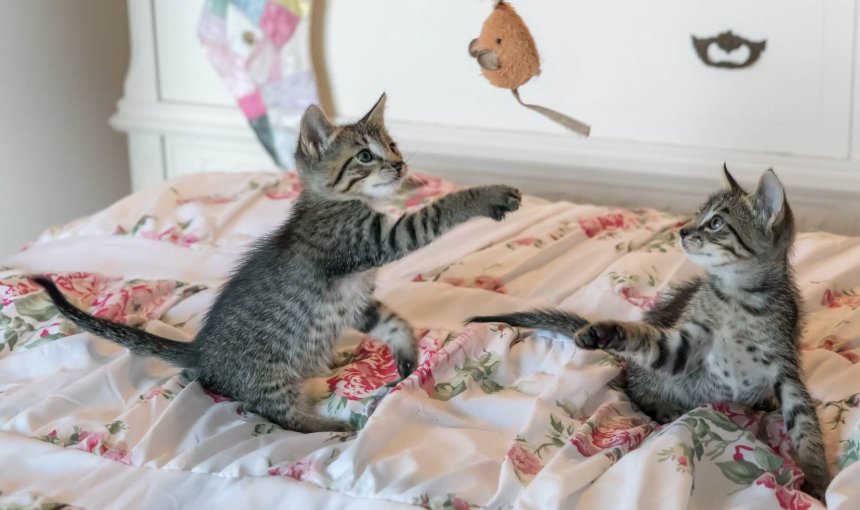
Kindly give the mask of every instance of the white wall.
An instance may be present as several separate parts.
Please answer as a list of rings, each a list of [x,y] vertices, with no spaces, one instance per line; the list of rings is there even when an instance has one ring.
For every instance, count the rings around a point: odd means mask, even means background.
[[[24,243],[33,239],[45,228],[99,210],[129,192],[130,187],[125,137],[109,128],[107,122],[121,93],[129,52],[126,3],[119,0],[28,0],[24,2],[6,2],[0,21],[0,202],[0,259],[14,252]]]

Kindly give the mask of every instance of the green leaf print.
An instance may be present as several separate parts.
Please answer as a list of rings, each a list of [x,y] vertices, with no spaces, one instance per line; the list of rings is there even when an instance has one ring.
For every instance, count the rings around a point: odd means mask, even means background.
[[[0,321],[0,325],[5,327],[3,338],[3,341],[10,351],[17,345],[24,335],[34,332],[34,327],[17,316],[10,319],[7,317],[0,315],[2,317],[6,319],[5,321]]]
[[[351,412],[349,420],[349,424],[355,431],[363,429],[368,419],[368,416],[359,413]]]
[[[716,463],[723,473],[725,477],[740,485],[751,485],[758,477],[766,472],[758,466],[746,460],[736,461],[720,462]]]
[[[447,401],[466,390],[466,386],[465,381],[462,380],[455,386],[448,382],[436,384],[433,397],[439,400]]]
[[[784,462],[782,458],[762,448],[758,447],[753,452],[755,459],[764,470],[768,472],[778,472],[783,466]]]
[[[41,322],[49,320],[59,313],[56,307],[49,300],[44,297],[44,293],[41,292],[29,294],[15,301],[16,310],[20,315],[32,318]]]
[[[259,423],[254,426],[252,437],[256,437],[272,433],[273,432],[281,428],[276,425],[271,423]]]
[[[435,384],[433,397],[439,400],[446,401],[466,391],[469,380],[479,384],[480,388],[486,393],[495,393],[505,388],[491,379],[496,369],[501,363],[499,354],[486,351],[477,359],[468,359],[460,366],[454,368],[457,375],[449,381]]]
[[[860,437],[859,439],[860,433],[855,433],[855,439],[846,440],[841,442],[841,451],[839,461],[840,470],[844,469],[850,465],[860,460]]]
[[[116,420],[106,425],[107,431],[112,435],[116,434],[123,430],[127,430],[128,427],[120,420]]]

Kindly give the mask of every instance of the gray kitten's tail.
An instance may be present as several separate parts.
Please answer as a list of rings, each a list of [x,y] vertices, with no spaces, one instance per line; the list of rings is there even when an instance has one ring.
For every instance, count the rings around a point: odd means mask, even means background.
[[[105,319],[93,316],[77,308],[68,301],[53,282],[49,278],[42,276],[35,276],[30,279],[44,288],[54,304],[64,316],[81,328],[87,331],[110,340],[138,354],[157,357],[178,367],[187,368],[194,368],[197,364],[197,351],[193,342],[181,342],[157,336],[139,329],[115,323]]]
[[[567,335],[572,337],[578,330],[589,324],[587,320],[574,313],[558,310],[542,310],[536,309],[531,311],[489,316],[481,316],[469,318],[467,322],[487,323],[492,322],[506,323],[511,326],[547,330]]]

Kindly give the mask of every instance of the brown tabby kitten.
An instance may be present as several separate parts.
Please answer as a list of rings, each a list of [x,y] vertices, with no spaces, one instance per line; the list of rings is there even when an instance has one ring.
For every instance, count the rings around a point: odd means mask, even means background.
[[[353,125],[332,125],[319,107],[311,106],[302,117],[296,162],[303,188],[289,220],[255,245],[224,286],[193,343],[175,341],[89,315],[70,304],[48,278],[36,278],[63,314],[83,329],[116,342],[140,354],[158,357],[186,369],[210,390],[248,403],[253,410],[288,429],[304,432],[349,430],[348,423],[316,415],[307,407],[302,396],[302,380],[326,371],[336,343],[346,328],[357,327],[385,340],[392,347],[401,376],[407,376],[416,365],[417,349],[411,328],[403,319],[371,299],[377,268],[424,246],[449,229],[472,218],[484,216],[499,220],[520,206],[520,192],[507,186],[478,187],[449,194],[419,211],[393,221],[367,205],[373,197],[387,197],[397,192],[407,171],[402,155],[384,127],[383,112],[386,98],[384,94],[367,115]]]
[[[693,408],[709,402],[732,401],[754,406],[769,406],[774,399],[778,400],[806,479],[803,489],[821,499],[830,480],[816,408],[802,379],[798,344],[802,329],[802,304],[788,258],[795,235],[794,220],[781,183],[770,169],[763,174],[755,193],[746,193],[724,167],[727,188],[712,194],[689,223],[680,232],[681,246],[690,260],[706,269],[706,275],[681,284],[674,292],[663,297],[641,322],[600,321],[592,323],[572,313],[558,310],[534,311],[470,319],[475,322],[502,322],[515,326],[544,329],[571,335],[578,348],[603,349],[628,362],[626,390],[633,401],[652,417],[664,423]]]

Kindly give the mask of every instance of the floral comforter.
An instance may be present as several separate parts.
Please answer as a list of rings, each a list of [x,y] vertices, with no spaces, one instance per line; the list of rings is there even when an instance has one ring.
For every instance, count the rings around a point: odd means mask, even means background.
[[[517,331],[495,325],[463,326],[464,317],[555,304],[593,317],[636,318],[670,282],[697,273],[674,245],[681,218],[650,210],[624,210],[526,198],[523,208],[500,224],[476,219],[381,272],[376,296],[412,322],[420,339],[421,367],[398,386],[393,357],[382,343],[354,332],[343,339],[336,368],[307,384],[319,412],[349,420],[362,430],[357,434],[296,434],[245,411],[242,404],[205,391],[162,362],[133,355],[66,322],[24,275],[49,272],[72,300],[95,314],[175,338],[192,338],[229,269],[252,240],[286,218],[299,186],[293,174],[254,173],[189,175],[127,198],[101,212],[47,232],[0,267],[0,508],[58,508],[65,504],[83,508],[364,508],[503,509],[748,508],[800,510],[824,506],[798,490],[803,476],[793,463],[781,417],[722,402],[696,409],[662,428],[632,407],[617,386],[620,367],[602,352],[587,352],[540,332],[517,343]],[[810,318],[803,340],[803,362],[824,428],[834,480],[827,495],[828,509],[860,509],[860,276],[860,239],[815,233],[800,235],[794,259]],[[394,202],[387,211],[397,215],[455,187],[427,176],[426,185]]]

